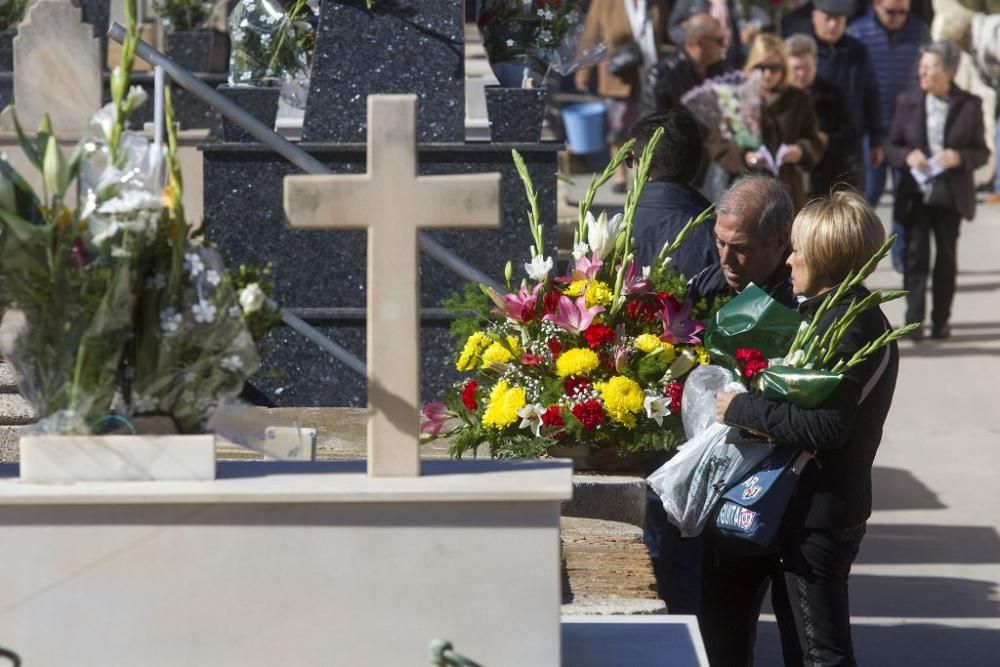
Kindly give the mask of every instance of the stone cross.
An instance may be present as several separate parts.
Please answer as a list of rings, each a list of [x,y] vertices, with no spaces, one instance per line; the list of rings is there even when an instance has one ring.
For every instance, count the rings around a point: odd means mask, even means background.
[[[421,228],[465,227],[496,227],[500,225],[499,173],[444,176],[416,176],[416,95],[373,95],[368,97],[367,174],[287,176],[284,183],[284,210],[290,227],[301,229],[367,229],[367,356],[369,413],[367,439],[369,476],[419,476],[419,318],[418,233]]]
[[[93,35],[93,27],[82,22],[81,9],[64,0],[38,0],[29,7],[13,41],[14,91],[18,120],[26,132],[33,132],[45,113],[49,113],[54,131],[59,136],[81,133],[88,129],[92,116],[101,106],[102,81],[101,76],[100,43]],[[9,106],[0,120],[0,127],[6,130],[14,129]]]

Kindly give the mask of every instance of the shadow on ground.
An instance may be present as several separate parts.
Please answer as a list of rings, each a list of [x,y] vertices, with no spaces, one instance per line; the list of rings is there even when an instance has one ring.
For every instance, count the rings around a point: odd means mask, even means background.
[[[962,628],[925,624],[910,624],[879,626],[856,624],[852,629],[858,664],[882,667],[904,666],[909,667],[985,667],[996,665],[1000,651],[1000,630],[980,628]],[[777,629],[775,623],[760,623],[755,664],[765,667],[780,666],[782,662]]]
[[[869,524],[856,563],[861,564],[979,564],[1000,563],[1000,537],[993,526],[886,525]]]
[[[931,510],[942,509],[946,507],[930,489],[908,471],[903,469],[875,466],[872,471],[873,511],[890,510]]]

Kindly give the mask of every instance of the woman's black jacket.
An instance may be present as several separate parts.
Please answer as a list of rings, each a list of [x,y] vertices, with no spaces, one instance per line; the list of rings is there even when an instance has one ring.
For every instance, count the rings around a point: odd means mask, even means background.
[[[835,392],[817,409],[803,409],[788,403],[769,400],[753,392],[735,396],[725,415],[726,423],[769,439],[781,445],[790,445],[814,452],[817,456],[804,472],[796,493],[784,518],[784,523],[814,529],[839,529],[860,525],[870,517],[872,504],[871,471],[875,455],[882,438],[883,428],[893,397],[898,369],[898,347],[892,343],[848,371]],[[881,310],[876,308],[859,315],[842,340],[838,350],[845,359],[890,328]],[[869,293],[864,287],[855,287],[840,303],[824,316],[820,331],[846,310],[853,298],[859,301]],[[817,311],[825,294],[800,304],[799,311],[810,317]],[[872,382],[866,397],[861,402],[862,392]]]

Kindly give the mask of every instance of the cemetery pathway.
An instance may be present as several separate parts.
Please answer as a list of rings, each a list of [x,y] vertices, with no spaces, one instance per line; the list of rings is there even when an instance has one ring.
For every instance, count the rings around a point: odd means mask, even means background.
[[[861,665],[923,667],[996,665],[1000,654],[1000,408],[997,386],[1000,375],[1000,204],[981,204],[975,222],[962,224],[960,246],[958,289],[954,306],[952,338],[946,342],[903,343],[896,395],[873,471],[874,512],[851,577],[852,621],[858,660]],[[781,665],[780,648],[773,616],[765,612],[758,635],[756,664],[768,667]],[[875,288],[900,289],[902,280],[886,260],[868,283]],[[903,324],[902,301],[889,304],[887,314],[896,325]],[[574,204],[587,182],[577,176],[577,186],[568,187],[569,203]],[[602,193],[599,203],[610,206],[621,203]],[[888,225],[891,210],[887,204],[878,211]]]

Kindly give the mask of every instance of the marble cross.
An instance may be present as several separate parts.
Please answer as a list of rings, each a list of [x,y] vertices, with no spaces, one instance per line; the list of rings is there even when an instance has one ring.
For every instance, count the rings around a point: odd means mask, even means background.
[[[368,97],[367,174],[286,176],[284,183],[284,209],[289,225],[297,229],[367,229],[367,272],[368,474],[373,477],[419,475],[419,266],[418,233],[421,228],[467,227],[497,227],[500,223],[500,173],[444,176],[418,176],[416,145],[416,95],[373,95]]]

